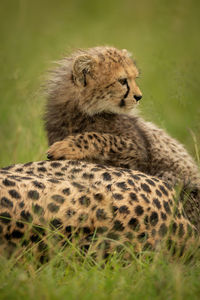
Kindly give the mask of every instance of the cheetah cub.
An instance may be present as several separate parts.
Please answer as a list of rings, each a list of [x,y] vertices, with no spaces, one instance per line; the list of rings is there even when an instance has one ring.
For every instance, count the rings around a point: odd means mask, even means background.
[[[136,66],[127,50],[120,50],[110,47],[97,47],[78,51],[60,61],[47,85],[48,97],[44,119],[50,147],[48,151],[48,159],[78,159],[139,170],[151,175],[156,176],[173,184],[181,183],[184,191],[192,191],[195,200],[192,204],[193,208],[196,212],[196,224],[199,220],[200,176],[198,168],[193,160],[181,144],[155,125],[145,121],[134,113],[134,109],[141,98],[142,94],[136,82],[139,73]],[[187,201],[185,205],[187,212],[191,213],[191,202]]]

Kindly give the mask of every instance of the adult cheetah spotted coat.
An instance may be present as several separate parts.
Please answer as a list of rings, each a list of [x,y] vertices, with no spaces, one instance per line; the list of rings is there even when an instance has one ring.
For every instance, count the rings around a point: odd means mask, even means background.
[[[90,248],[94,251],[103,251],[104,256],[115,249],[120,250],[123,244],[131,244],[135,252],[147,249],[156,249],[164,239],[168,246],[173,252],[178,251],[179,255],[183,254],[183,250],[195,240],[196,230],[184,215],[181,203],[175,203],[173,189],[164,181],[137,171],[111,167],[76,161],[43,161],[16,165],[0,169],[0,253],[10,255],[17,250],[21,253],[21,247],[32,247],[36,249],[41,261],[47,256],[49,242],[55,246],[66,247],[76,234],[80,234],[79,244],[86,249]]]

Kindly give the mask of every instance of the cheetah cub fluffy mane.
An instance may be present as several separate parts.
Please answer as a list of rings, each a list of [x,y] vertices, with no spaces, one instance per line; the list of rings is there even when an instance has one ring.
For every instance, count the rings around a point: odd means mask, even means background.
[[[186,201],[185,208],[189,218],[197,225],[199,222],[200,174],[196,164],[181,144],[153,124],[144,120],[133,113],[133,109],[137,106],[137,102],[142,98],[142,94],[136,82],[139,72],[128,51],[109,47],[97,47],[84,50],[80,50],[65,58],[59,62],[59,66],[55,69],[47,85],[48,97],[44,119],[50,147],[48,151],[48,159],[79,159],[138,170],[165,180],[173,184],[181,183],[182,191],[186,191],[193,195],[194,201],[190,200]]]

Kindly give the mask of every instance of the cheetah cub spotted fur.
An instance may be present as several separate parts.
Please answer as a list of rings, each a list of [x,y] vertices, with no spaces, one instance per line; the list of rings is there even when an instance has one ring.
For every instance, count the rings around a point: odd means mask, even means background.
[[[141,117],[134,115],[134,109],[142,96],[141,92],[136,82],[139,73],[127,50],[120,50],[110,47],[97,47],[84,50],[80,50],[59,62],[59,66],[54,72],[47,85],[48,97],[44,119],[50,147],[47,154],[50,159],[77,159],[103,163],[103,164],[129,168],[142,171],[152,176],[156,176],[169,182],[174,185],[178,183],[182,184],[182,192],[187,191],[193,201],[185,201],[185,209],[191,221],[197,225],[200,219],[199,209],[200,197],[200,174],[197,166],[183,146],[154,124],[144,121]]]
[[[197,231],[184,215],[181,203],[175,205],[173,189],[163,181],[137,171],[111,167],[76,161],[43,161],[16,165],[0,169],[0,253],[9,256],[15,252],[22,254],[22,247],[36,249],[36,255],[43,261],[45,256],[55,248],[61,249],[74,241],[74,238],[79,236],[79,245],[96,253],[101,250],[104,257],[115,250],[120,252],[124,245],[133,247],[135,253],[149,249],[155,250],[160,248],[161,242],[166,242],[167,248],[171,250],[173,254],[183,255],[188,247],[196,244]]]

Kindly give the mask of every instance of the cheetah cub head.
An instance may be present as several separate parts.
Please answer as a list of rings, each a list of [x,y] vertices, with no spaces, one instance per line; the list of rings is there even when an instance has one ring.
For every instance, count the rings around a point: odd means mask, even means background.
[[[138,69],[136,67],[127,50],[120,50],[109,47],[96,47],[75,55],[72,65],[72,80],[77,89],[79,96],[78,95],[79,108],[88,115],[92,115],[104,112],[113,113],[130,113],[142,97],[142,93],[136,83],[136,79],[139,75]]]
[[[50,79],[47,83],[48,101],[48,105],[47,110],[54,111],[55,105],[61,105],[63,110],[67,109],[69,111],[76,110],[91,116],[104,112],[109,113],[130,113],[136,106],[138,102],[142,97],[142,93],[136,83],[139,73],[130,55],[127,50],[121,50],[111,47],[95,47],[84,50],[79,50],[71,55],[58,62],[59,66],[52,73],[51,71]]]

